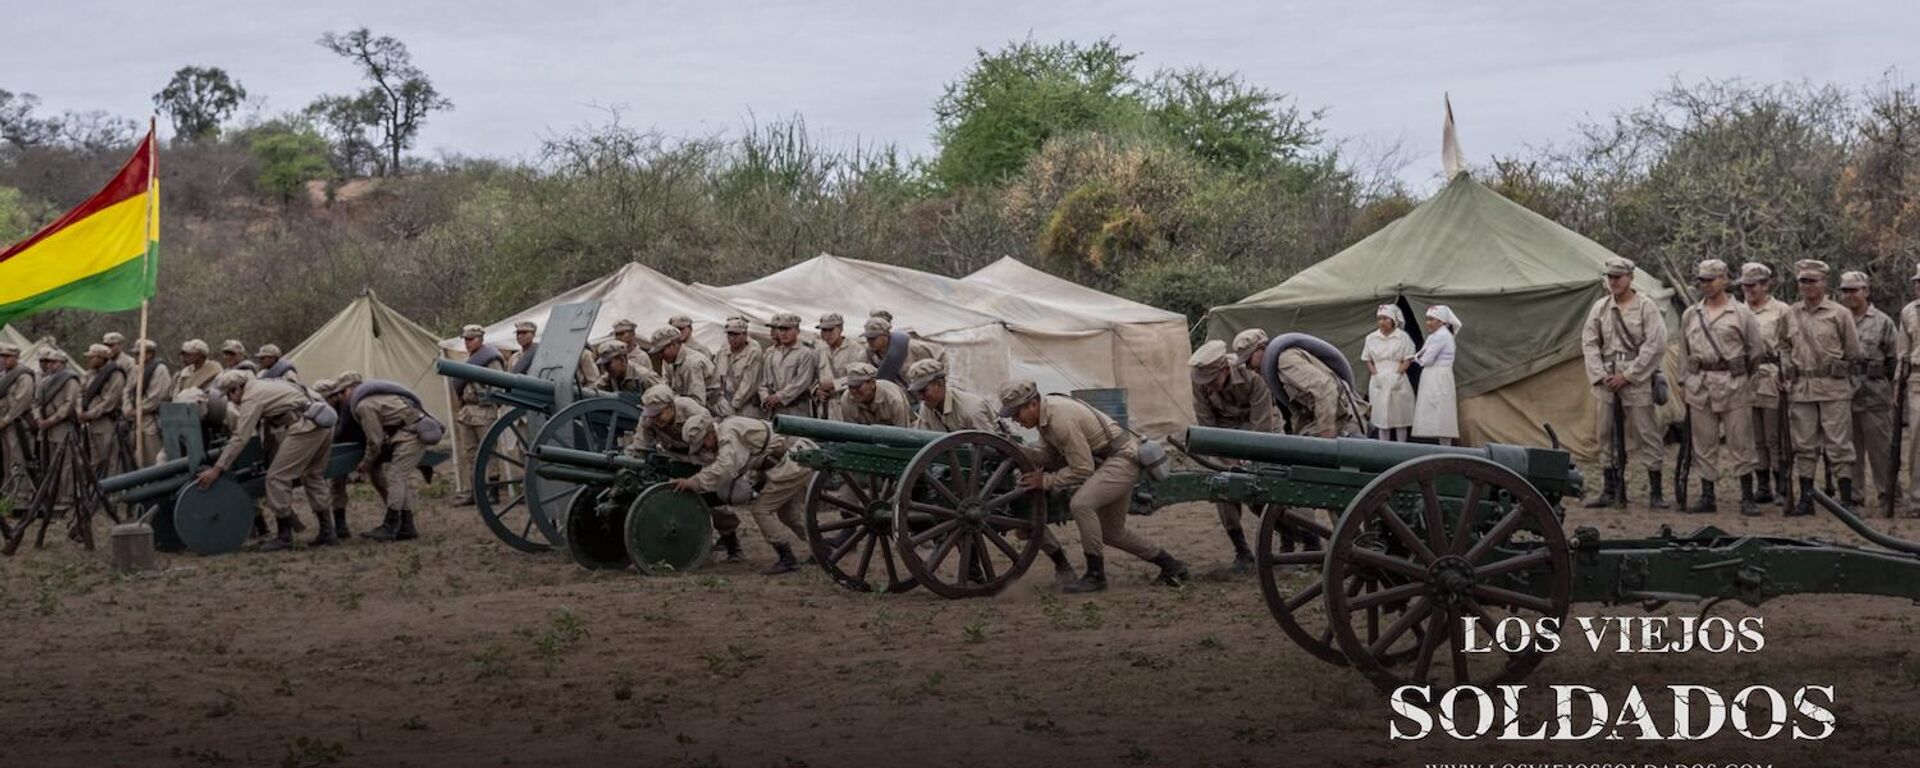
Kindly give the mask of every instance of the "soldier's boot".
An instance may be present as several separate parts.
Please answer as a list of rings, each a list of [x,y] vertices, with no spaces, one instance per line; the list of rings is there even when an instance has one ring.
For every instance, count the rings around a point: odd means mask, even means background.
[[[250,538],[257,539],[267,537],[270,532],[264,513],[256,513],[251,531]]]
[[[1085,574],[1062,587],[1062,592],[1068,594],[1080,594],[1104,591],[1107,587],[1107,581],[1104,572],[1104,560],[1102,556],[1088,554]]]
[[[1717,501],[1715,493],[1715,482],[1705,479],[1701,483],[1701,494],[1686,511],[1690,513],[1701,514],[1708,514],[1717,513]],[[1750,487],[1750,481],[1746,484]]]
[[[453,497],[450,501],[452,506],[473,506],[475,503],[474,495],[470,492],[463,492]]]
[[[1760,515],[1755,494],[1756,478],[1752,475],[1745,475],[1740,478],[1740,485],[1741,497],[1739,509],[1741,515],[1751,517]],[[1767,487],[1763,480],[1758,487],[1763,488]]]
[[[1773,503],[1775,499],[1770,470],[1758,470],[1750,477],[1744,478],[1743,482],[1748,483],[1755,493],[1750,501],[1756,503]]]
[[[295,519],[291,514],[277,518],[276,522],[277,528],[277,536],[261,544],[258,549],[259,552],[273,552],[292,549],[294,545],[294,534],[293,523]]]
[[[1855,497],[1851,478],[1843,477],[1838,479],[1839,497],[1841,504],[1851,510],[1862,506],[1860,500]]]
[[[1620,496],[1619,471],[1614,469],[1604,469],[1602,488],[1598,494],[1583,501],[1583,506],[1590,508],[1613,506]]]
[[[718,548],[724,552],[724,561],[730,563],[739,563],[746,559],[736,531],[729,531],[721,534],[718,538]]]
[[[1161,569],[1153,582],[1158,585],[1177,587],[1185,583],[1190,577],[1189,567],[1174,557],[1167,551],[1163,549],[1159,554],[1148,561]]]
[[[763,575],[778,575],[793,572],[799,570],[800,564],[796,559],[790,544],[776,544],[772,545],[777,555],[777,561],[759,572]]]
[[[1226,532],[1235,550],[1235,557],[1232,566],[1232,572],[1242,574],[1250,572],[1254,565],[1254,556],[1248,545],[1245,534],[1243,530],[1236,529]]]
[[[363,534],[365,538],[377,541],[392,541],[399,526],[400,511],[388,508],[381,525]]]
[[[1648,508],[1656,510],[1667,509],[1671,506],[1664,500],[1661,478],[1661,472],[1657,470],[1648,470],[1649,489]],[[1623,503],[1619,505],[1624,507],[1624,492],[1623,495]]]
[[[332,511],[333,522],[333,526],[336,538],[342,542],[352,537],[348,528],[347,521],[347,510],[343,508],[337,508]]]
[[[409,509],[402,509],[399,514],[399,525],[393,536],[393,541],[409,541],[418,539],[419,535],[415,526],[415,512]]]
[[[1788,473],[1775,473],[1774,480],[1775,494],[1779,502],[1784,505],[1791,500],[1790,491],[1790,483]]]
[[[1063,589],[1076,580],[1077,576],[1063,549],[1056,548],[1047,553],[1054,566],[1054,579],[1057,586]]]
[[[336,535],[332,518],[327,511],[315,511],[318,530],[315,537],[309,542],[309,546],[328,546],[337,545],[339,541]]]
[[[1813,514],[1812,505],[1812,493],[1814,489],[1814,479],[1810,477],[1799,477],[1799,495],[1795,504],[1785,514],[1789,517],[1809,516]]]

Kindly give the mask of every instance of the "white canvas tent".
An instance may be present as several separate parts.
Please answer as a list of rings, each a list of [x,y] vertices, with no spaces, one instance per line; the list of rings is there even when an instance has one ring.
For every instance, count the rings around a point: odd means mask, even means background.
[[[345,370],[357,370],[369,379],[385,379],[401,384],[418,394],[435,417],[448,425],[452,423],[448,390],[433,370],[433,362],[439,355],[436,335],[381,302],[370,290],[353,302],[285,355],[301,373],[302,381],[309,383],[332,377]]]
[[[0,341],[17,346],[22,351],[18,360],[38,371],[38,356],[41,350],[50,346],[55,346],[51,337],[44,337],[36,341],[29,338],[10,325],[0,325]]]
[[[530,320],[545,328],[554,306],[592,300],[602,302],[589,338],[596,342],[611,337],[613,325],[621,319],[630,319],[638,326],[637,333],[644,338],[674,315],[685,314],[693,319],[695,339],[712,349],[722,349],[725,344],[724,323],[727,317],[737,313],[723,301],[639,263],[628,263],[612,273],[569,290],[486,326],[485,342],[505,350],[517,349],[512,325],[523,320]],[[441,341],[439,345],[455,358],[465,358],[463,342],[457,337]],[[756,335],[764,337],[765,327],[754,328]]]

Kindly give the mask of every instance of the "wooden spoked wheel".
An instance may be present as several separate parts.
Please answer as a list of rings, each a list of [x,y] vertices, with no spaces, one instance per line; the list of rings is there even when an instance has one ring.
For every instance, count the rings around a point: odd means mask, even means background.
[[[475,465],[469,468],[475,504],[484,523],[502,542],[519,551],[533,553],[550,551],[550,541],[539,529],[538,512],[527,503],[526,491],[531,459],[527,452],[531,434],[527,409],[516,407],[499,417],[484,434],[476,453]]]
[[[640,423],[640,408],[632,402],[612,397],[595,397],[575,402],[553,414],[534,432],[531,445],[535,447],[559,447],[600,452],[617,451]],[[565,546],[565,506],[578,484],[542,477],[538,473],[538,458],[529,455],[526,459],[526,501],[536,524],[554,546]]]
[[[1038,471],[1038,467],[1008,439],[987,432],[968,431],[949,434],[921,448],[902,474],[895,490],[894,550],[915,579],[935,594],[954,599],[994,595],[1021,577],[1039,553],[1046,520],[1046,506],[1043,494],[1018,488],[1016,478],[1022,473]]]
[[[1323,568],[1327,586],[1372,578],[1382,586],[1372,590],[1326,589],[1327,613],[1334,639],[1348,661],[1385,693],[1404,685],[1433,685],[1435,694],[1459,685],[1489,686],[1518,681],[1544,658],[1533,646],[1518,652],[1466,653],[1464,623],[1473,621],[1477,635],[1492,638],[1496,624],[1507,618],[1564,620],[1568,605],[1571,574],[1567,544],[1555,512],[1544,496],[1513,471],[1483,458],[1441,455],[1412,459],[1374,478],[1349,505],[1334,528]]]
[[[816,472],[809,483],[804,514],[806,534],[815,562],[837,583],[855,591],[897,593],[910,591],[918,584],[897,553],[894,526],[895,479],[888,476],[832,470]]]

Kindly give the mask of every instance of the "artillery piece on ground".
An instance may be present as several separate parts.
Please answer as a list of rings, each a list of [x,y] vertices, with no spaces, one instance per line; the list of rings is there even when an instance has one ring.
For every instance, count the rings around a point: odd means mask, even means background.
[[[565,540],[574,562],[589,570],[614,570],[634,567],[644,574],[693,571],[705,564],[713,542],[712,508],[725,502],[711,496],[676,491],[666,482],[698,473],[701,466],[687,459],[658,451],[628,452],[582,450],[550,445],[536,446],[537,473],[549,480],[578,485],[564,507]]]

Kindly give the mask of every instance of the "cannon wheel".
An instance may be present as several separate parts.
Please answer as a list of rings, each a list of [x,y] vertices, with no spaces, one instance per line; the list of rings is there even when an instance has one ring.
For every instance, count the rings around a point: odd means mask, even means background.
[[[1037,471],[1035,464],[1009,440],[986,432],[966,431],[946,435],[921,448],[902,474],[895,490],[895,551],[916,581],[940,596],[954,599],[993,595],[1020,578],[1038,554],[1045,531],[1046,507],[1043,494],[1016,488],[1016,474]]]
[[[579,487],[566,503],[566,543],[573,560],[585,570],[623,570],[631,565],[624,538],[627,507],[611,503],[611,488]]]
[[[526,451],[531,435],[527,409],[515,407],[497,419],[484,434],[476,453],[475,465],[470,468],[475,505],[484,523],[501,541],[522,552],[537,553],[549,551],[550,546],[544,535],[534,534],[540,523],[540,514],[527,503],[525,481],[530,475],[530,457]],[[500,477],[488,480],[485,467],[491,464],[500,467]]]
[[[1310,512],[1275,505],[1262,516],[1255,556],[1262,592],[1271,614],[1284,633],[1301,648],[1317,658],[1338,666],[1348,666],[1347,658],[1334,639],[1332,624],[1310,611],[1324,604],[1324,565],[1327,542],[1332,539],[1332,531]],[[1350,576],[1345,588],[1350,597],[1397,585],[1406,579],[1384,579],[1371,571]],[[1297,541],[1311,537],[1320,542],[1310,550],[1304,542],[1291,552],[1283,549],[1283,529]],[[1391,664],[1408,658],[1411,651],[1402,651],[1388,659]],[[1404,609],[1405,601],[1389,606],[1389,613]],[[1416,634],[1424,634],[1424,625],[1413,629]],[[1289,569],[1299,575],[1287,579]]]
[[[629,559],[642,574],[653,575],[662,573],[695,571],[707,562],[712,546],[713,530],[711,509],[700,495],[676,490],[671,483],[660,483],[646,489],[630,505],[624,519],[624,540]]]
[[[1335,638],[1348,661],[1385,693],[1403,685],[1436,684],[1435,694],[1458,685],[1488,686],[1519,681],[1545,658],[1533,646],[1517,653],[1466,654],[1462,621],[1472,618],[1488,637],[1502,618],[1519,617],[1531,624],[1543,617],[1563,621],[1568,607],[1571,571],[1566,540],[1550,503],[1522,477],[1499,464],[1477,457],[1440,455],[1412,459],[1376,477],[1352,501],[1336,525],[1324,565],[1326,584],[1340,584],[1369,575],[1398,585],[1358,594],[1326,589],[1327,610]],[[1444,507],[1436,487],[1439,482],[1466,485],[1460,505]],[[1451,682],[1436,682],[1435,660],[1442,645],[1451,646],[1446,659]],[[1404,605],[1397,617],[1383,622],[1383,612],[1397,603]],[[1404,661],[1411,650],[1411,669]],[[1411,631],[1424,623],[1425,632]]]
[[[898,593],[909,591],[918,585],[894,549],[894,478],[882,475],[829,470],[815,473],[808,485],[804,516],[807,538],[815,560],[836,582],[855,591]],[[842,482],[838,489],[828,487],[836,473]],[[874,560],[878,553],[881,567],[876,570]]]
[[[253,498],[231,477],[223,475],[203,491],[197,483],[189,482],[177,492],[174,502],[174,525],[179,537],[187,549],[201,555],[216,555],[234,552],[246,543],[256,515]]]
[[[623,438],[640,424],[640,410],[637,405],[615,397],[595,397],[578,401],[556,412],[533,436],[532,446],[553,446],[595,451],[617,451]],[[526,481],[528,504],[543,532],[557,547],[565,543],[564,517],[566,505],[577,484],[540,477],[537,471],[537,458],[528,456]]]

